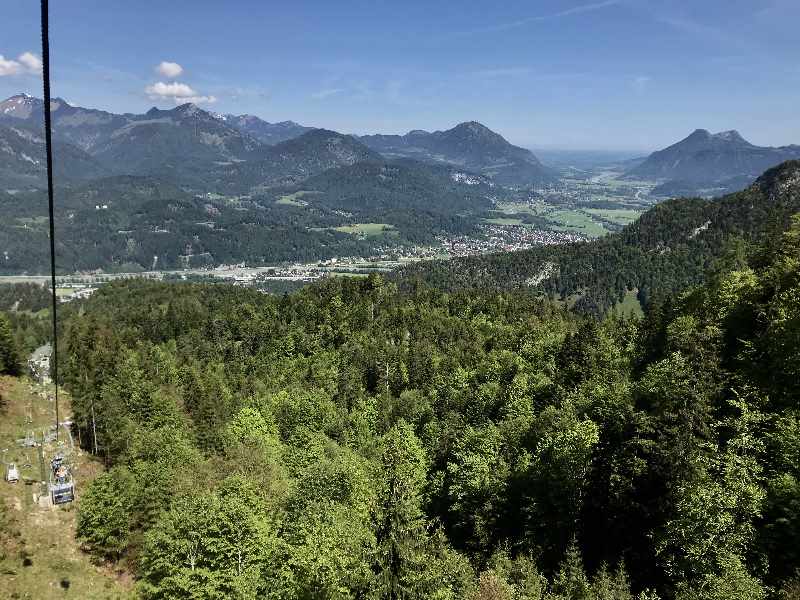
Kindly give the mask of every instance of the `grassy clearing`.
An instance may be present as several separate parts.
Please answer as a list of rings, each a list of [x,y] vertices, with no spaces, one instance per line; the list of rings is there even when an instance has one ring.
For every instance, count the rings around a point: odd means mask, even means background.
[[[531,204],[522,202],[498,202],[494,212],[500,212],[506,214],[530,214],[536,216],[540,215],[547,211],[548,205],[540,202]]]
[[[637,289],[627,291],[622,302],[618,302],[613,308],[612,310],[615,314],[620,316],[642,318],[644,315],[641,304],[638,299],[638,290]]]
[[[354,224],[345,225],[333,228],[336,231],[353,235],[368,237],[373,237],[395,232],[394,226],[390,224],[380,223],[356,223]]]
[[[80,288],[74,288],[68,287],[64,288],[60,287],[56,287],[56,296],[59,297],[67,296],[73,293],[79,289],[82,289]]]
[[[315,191],[300,190],[294,193],[282,196],[274,204],[301,207],[308,206],[308,201],[301,199],[305,196],[320,193]]]
[[[583,234],[589,237],[599,237],[605,235],[608,231],[600,224],[593,220],[590,215],[582,211],[576,210],[556,210],[543,215],[551,224],[551,228],[556,231],[563,231]]]
[[[352,278],[364,278],[368,277],[368,273],[359,273],[340,271],[330,271],[329,274],[331,277]]]
[[[89,557],[81,551],[75,539],[76,515],[81,492],[102,469],[100,464],[76,449],[72,456],[76,481],[77,501],[64,507],[47,509],[34,505],[32,494],[38,484],[0,482],[0,597],[42,599],[79,598],[89,600],[129,599],[133,597],[129,579],[123,574],[115,574],[105,567],[92,564]],[[40,394],[44,389],[24,379],[0,377],[0,449],[6,450],[2,460],[18,464],[22,478],[37,481],[41,478],[37,449],[18,447],[16,440],[25,436],[26,431],[40,431],[54,422],[52,402]],[[61,396],[62,419],[69,418],[69,397]],[[46,462],[58,448],[48,443],[43,450]]]
[[[518,218],[491,218],[489,219],[484,219],[484,222],[489,224],[502,225],[514,226],[523,225],[523,221]]]
[[[599,217],[605,220],[623,225],[626,225],[636,220],[642,212],[629,209],[583,209],[588,213]]]
[[[625,225],[635,220],[640,215],[639,211],[628,209],[576,209],[560,208],[544,203],[500,202],[493,212],[501,214],[505,216],[484,220],[499,225],[516,225],[523,224],[522,220],[514,217],[518,215],[528,214],[542,218],[549,222],[549,229],[556,231],[563,231],[582,234],[591,237],[598,237],[606,234],[607,230],[599,220],[601,219],[621,225]]]

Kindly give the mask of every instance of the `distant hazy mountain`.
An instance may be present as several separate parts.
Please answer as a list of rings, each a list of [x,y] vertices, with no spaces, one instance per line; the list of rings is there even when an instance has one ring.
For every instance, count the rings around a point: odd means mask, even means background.
[[[178,184],[197,188],[248,191],[251,187],[283,185],[304,180],[327,169],[386,158],[411,158],[426,162],[450,164],[491,178],[502,185],[526,185],[552,179],[555,174],[542,165],[531,151],[509,144],[502,136],[476,122],[463,123],[449,130],[432,132],[413,131],[403,136],[374,135],[357,138],[325,130],[316,130],[290,121],[270,123],[251,115],[215,115],[189,103],[169,110],[152,109],[144,114],[116,114],[100,110],[78,107],[58,98],[51,103],[54,140],[85,151],[112,174],[162,177]],[[0,124],[42,135],[43,100],[21,93],[0,103]]]
[[[448,163],[478,172],[492,178],[499,183],[511,185],[523,185],[553,179],[553,173],[541,164],[531,151],[511,144],[501,136],[478,122],[471,121],[460,124],[450,130],[431,132],[416,130],[404,135],[370,135],[359,138],[363,143],[387,157],[405,157],[425,161]]]
[[[285,121],[274,123],[270,123],[252,115],[239,115],[225,114],[227,115],[215,115],[227,124],[241,131],[266,144],[272,145],[298,137],[314,128],[301,125],[293,121]]]
[[[20,127],[8,127],[0,125],[0,188],[5,189],[30,188],[43,187],[46,183],[46,164],[44,140],[33,130]],[[67,181],[72,182],[102,176],[106,171],[95,159],[81,149],[57,140],[54,144],[54,174],[59,182]]]
[[[214,171],[218,184],[232,191],[244,192],[257,187],[272,187],[280,185],[291,185],[333,168],[349,165],[364,161],[381,161],[382,157],[351,136],[323,129],[313,129],[299,137],[264,148],[260,159],[223,165]]]
[[[643,161],[646,157],[635,156],[636,152],[628,151],[602,150],[561,149],[553,148],[534,148],[535,155],[551,168],[566,169],[574,168],[575,169],[585,170],[601,167],[610,167],[630,169]]]
[[[251,188],[293,184],[328,169],[366,160],[381,161],[382,157],[352,137],[334,132],[304,127],[292,122],[271,124],[252,116],[215,115],[188,103],[169,110],[151,109],[147,113],[118,115],[98,110],[76,107],[56,98],[51,105],[55,140],[83,149],[100,165],[105,165],[107,174],[154,176],[182,185],[205,190],[219,189],[247,193]],[[32,137],[43,136],[43,100],[22,94],[10,98],[0,104],[0,122],[20,131],[28,131]],[[14,176],[16,182],[35,182],[37,177],[27,174],[36,170],[33,163],[14,168],[7,159],[9,172],[22,173]],[[4,187],[9,187],[10,176],[3,179]],[[18,151],[14,156],[17,162],[24,159]]]
[[[770,147],[759,147],[748,142],[736,131],[727,131],[713,134],[703,129],[698,129],[681,141],[665,149],[652,153],[643,163],[628,171],[627,176],[653,180],[674,180],[681,183],[685,187],[690,184],[696,187],[711,186],[724,183],[735,178],[745,182],[751,181],[765,170],[786,160],[800,158],[800,146]]]

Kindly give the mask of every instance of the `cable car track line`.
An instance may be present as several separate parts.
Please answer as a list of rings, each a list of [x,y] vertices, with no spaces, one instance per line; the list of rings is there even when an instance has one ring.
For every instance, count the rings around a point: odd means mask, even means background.
[[[53,355],[51,363],[51,368],[54,387],[55,414],[56,420],[56,442],[58,442],[59,412],[58,380],[57,307],[56,282],[54,204],[52,135],[51,107],[49,34],[49,0],[41,0],[41,24],[44,106],[45,134],[48,199],[51,276],[53,345]]]

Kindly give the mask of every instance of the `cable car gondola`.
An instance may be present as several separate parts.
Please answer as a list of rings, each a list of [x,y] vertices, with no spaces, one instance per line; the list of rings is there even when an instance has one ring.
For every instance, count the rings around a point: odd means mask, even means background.
[[[50,479],[48,485],[48,491],[53,505],[63,504],[68,503],[73,501],[75,497],[74,490],[74,482],[69,465],[65,463],[63,455],[57,454],[51,461]]]

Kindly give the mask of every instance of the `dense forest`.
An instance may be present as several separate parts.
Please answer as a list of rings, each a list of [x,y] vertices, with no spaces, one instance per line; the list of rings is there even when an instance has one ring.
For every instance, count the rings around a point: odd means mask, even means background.
[[[14,370],[21,366],[18,362],[25,356],[52,339],[52,330],[50,325],[51,287],[33,283],[0,284],[0,315],[9,325],[16,355],[19,360],[12,361],[16,366]],[[12,364],[6,359],[6,367]]]
[[[69,306],[63,325],[62,382],[70,392],[81,446],[103,458],[109,468],[81,494],[78,537],[101,560],[117,561],[134,571],[142,598],[421,598],[493,600],[724,599],[796,598],[800,587],[800,410],[800,218],[776,242],[743,252],[710,274],[705,285],[663,301],[651,301],[643,321],[581,316],[530,291],[444,292],[416,283],[403,290],[377,276],[354,280],[331,280],[279,298],[235,287],[134,281],[107,284],[85,302]]]
[[[0,285],[0,311],[24,311],[37,312],[50,306],[51,300],[51,288],[34,283],[17,283]]]
[[[748,245],[761,243],[765,239],[777,242],[793,215],[800,210],[800,161],[789,161],[766,172],[750,188],[718,199],[678,198],[656,205],[620,232],[588,243],[540,247],[525,251],[460,258],[449,261],[431,261],[408,267],[399,273],[398,278],[406,281],[419,279],[445,290],[529,288],[560,300],[575,299],[580,310],[600,315],[621,300],[627,292],[636,290],[642,304],[646,305],[654,298],[663,298],[703,281],[707,271],[734,254],[746,253]]]

